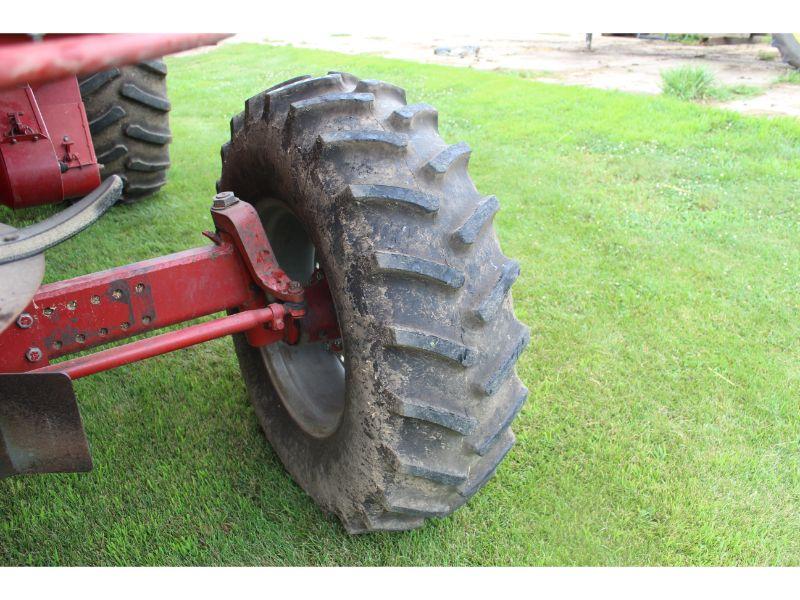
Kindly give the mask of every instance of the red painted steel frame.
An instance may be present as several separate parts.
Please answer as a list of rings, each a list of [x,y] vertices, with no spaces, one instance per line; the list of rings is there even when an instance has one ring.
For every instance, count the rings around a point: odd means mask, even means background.
[[[284,316],[283,304],[273,304],[265,308],[246,311],[208,322],[202,323],[179,330],[140,340],[125,345],[34,370],[33,373],[65,373],[73,380],[100,372],[228,335],[245,332],[276,321]],[[264,343],[271,343],[284,339],[283,331],[272,330]]]
[[[340,333],[326,279],[318,272],[309,286],[311,314],[306,315],[305,290],[279,268],[254,206],[236,199],[229,191],[217,195],[211,213],[217,228],[217,233],[205,232],[215,244],[43,286],[16,322],[0,334],[0,372],[67,372],[73,379],[233,333],[244,332],[250,345],[261,346],[283,340],[289,343],[335,339]],[[49,364],[55,358],[224,310],[237,314],[64,362]],[[269,298],[288,302],[266,305]],[[309,316],[302,329],[297,320]]]
[[[23,314],[28,321],[9,326],[0,337],[0,369],[4,372],[23,372],[47,365],[50,360],[106,343],[218,312],[243,306],[264,307],[263,294],[253,285],[249,274],[232,242],[222,244],[199,248],[42,286]],[[30,348],[39,349],[40,359],[32,362],[29,353]]]
[[[231,34],[160,34],[89,34],[46,37],[42,40],[25,39],[18,35],[0,36],[0,89],[26,84],[32,85],[60,79],[70,76],[80,76],[185,50],[200,46],[214,44]]]

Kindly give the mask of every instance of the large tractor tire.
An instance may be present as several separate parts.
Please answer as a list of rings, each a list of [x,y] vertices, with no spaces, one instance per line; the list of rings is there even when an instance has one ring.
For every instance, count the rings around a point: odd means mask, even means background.
[[[257,208],[281,266],[296,280],[307,282],[318,265],[328,281],[342,336],[342,352],[321,344],[275,345],[256,350],[241,335],[233,340],[249,395],[268,440],[293,478],[325,510],[336,514],[350,533],[417,528],[429,517],[444,517],[458,508],[486,484],[516,440],[510,428],[528,393],[515,372],[515,364],[529,341],[529,330],[514,317],[509,290],[519,273],[519,264],[502,254],[492,225],[498,199],[478,193],[466,171],[470,150],[464,142],[449,146],[438,135],[436,110],[427,104],[406,105],[404,90],[380,81],[358,79],[349,74],[332,73],[322,77],[292,79],[247,100],[244,111],[231,119],[231,140],[222,147],[222,174],[217,191],[231,191]]]
[[[796,69],[800,69],[800,41],[791,33],[772,33],[772,45],[778,49],[783,61]]]
[[[167,97],[166,82],[167,69],[163,60],[150,60],[135,65],[111,69],[80,79],[80,88],[98,161],[102,166],[101,175],[105,178],[114,174],[119,175],[124,181],[123,200],[129,202],[153,194],[165,184],[170,163],[168,146],[171,141],[169,118],[170,103]]]

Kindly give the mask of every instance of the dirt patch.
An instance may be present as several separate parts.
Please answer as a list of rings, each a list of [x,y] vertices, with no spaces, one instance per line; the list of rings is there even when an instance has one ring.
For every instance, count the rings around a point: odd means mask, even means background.
[[[683,65],[705,66],[713,71],[720,83],[729,86],[753,86],[764,90],[760,95],[715,104],[723,107],[749,114],[783,115],[800,116],[800,85],[775,85],[776,78],[788,71],[788,67],[781,63],[777,50],[765,43],[709,46],[686,45],[674,42],[593,35],[592,51],[586,51],[585,34],[537,34],[525,39],[472,36],[365,36],[345,34],[312,34],[277,39],[251,34],[244,36],[236,36],[225,43],[248,42],[262,42],[314,48],[354,54],[367,53],[387,57],[489,70],[502,69],[524,71],[539,81],[642,93],[657,94],[661,92],[661,70]],[[450,54],[436,54],[435,49],[444,47],[452,49]],[[477,55],[470,52],[468,47],[480,47]],[[463,47],[465,56],[457,56]]]

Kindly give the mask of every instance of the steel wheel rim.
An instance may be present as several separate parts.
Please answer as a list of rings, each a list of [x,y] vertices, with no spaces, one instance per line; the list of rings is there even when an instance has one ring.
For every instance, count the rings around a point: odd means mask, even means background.
[[[279,342],[262,348],[261,355],[273,386],[287,411],[300,428],[310,435],[321,438],[331,436],[338,428],[345,408],[345,379],[346,375],[344,355],[331,352],[324,342],[301,342],[295,345]],[[257,204],[257,208],[277,260],[283,270],[294,280],[307,284],[318,266],[316,249],[302,223],[283,202],[268,197]]]

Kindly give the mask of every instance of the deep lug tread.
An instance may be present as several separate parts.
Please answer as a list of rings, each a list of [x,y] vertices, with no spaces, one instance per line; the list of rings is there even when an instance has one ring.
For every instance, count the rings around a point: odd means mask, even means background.
[[[528,396],[528,390],[523,386],[520,385],[513,390],[513,401],[506,407],[504,411],[496,410],[491,414],[491,421],[486,425],[482,431],[478,432],[475,439],[470,444],[474,451],[481,456],[485,456],[504,432],[511,424],[523,406]]]
[[[424,279],[457,289],[463,286],[465,279],[464,273],[445,264],[440,263],[404,254],[382,251],[378,251],[375,256],[379,271],[398,274],[408,277]]]
[[[166,171],[170,165],[170,161],[158,162],[148,161],[137,158],[130,158],[126,164],[127,168],[135,171],[146,172]]]
[[[452,431],[461,435],[470,435],[477,427],[477,420],[464,412],[457,412],[419,400],[402,400],[396,398],[392,409],[395,414],[406,417],[428,422]]]
[[[168,112],[171,108],[171,104],[167,99],[150,92],[144,90],[135,84],[131,83],[126,83],[121,86],[120,94],[136,102],[162,112]]]
[[[419,477],[447,486],[459,486],[467,482],[469,475],[467,472],[451,468],[446,468],[442,466],[436,467],[432,467],[412,457],[402,455],[395,452],[394,455],[398,471],[404,474]]]
[[[236,136],[243,128],[245,118],[244,113],[238,113],[230,119],[229,126],[230,130],[230,134],[232,138]]]
[[[302,140],[303,132],[308,130],[315,131],[318,127],[318,120],[323,119],[333,119],[338,115],[355,115],[359,114],[368,115],[372,107],[374,99],[373,94],[342,92],[335,92],[311,98],[295,101],[290,104],[286,122],[284,138],[282,145],[286,149],[290,143],[307,146]],[[306,140],[309,144],[313,142],[313,138]]]
[[[294,77],[277,84],[266,89],[263,93],[258,95],[267,94],[274,91],[295,83],[313,78],[311,75],[299,75],[301,76]]]
[[[129,202],[134,195],[138,198],[158,189],[164,184],[164,177],[153,178],[160,173],[164,173],[169,164],[169,104],[166,91],[166,64],[159,58],[120,67],[116,67],[79,79],[79,85],[98,161],[102,166],[102,178],[117,174],[125,182],[122,202]]]
[[[127,183],[125,192],[130,196],[134,196],[149,195],[159,190],[166,182],[166,177],[165,179],[150,183]]]
[[[515,444],[515,437],[513,433],[510,429],[506,429],[486,456],[484,456],[480,464],[473,470],[471,470],[469,479],[460,487],[458,493],[466,500],[471,497],[489,481],[494,475],[498,466]]]
[[[310,79],[311,75],[301,75],[277,84],[249,98],[245,102],[245,108],[244,113],[246,122],[255,122],[265,118],[265,109],[268,102],[267,97],[269,93],[294,83]]]
[[[420,331],[396,327],[392,329],[394,340],[393,347],[402,348],[424,352],[441,357],[464,367],[471,367],[477,362],[477,355],[474,350],[458,343],[438,336]]]
[[[368,144],[371,146],[381,146],[391,150],[398,151],[406,149],[409,139],[405,136],[381,130],[359,130],[357,131],[343,131],[321,134],[318,139],[320,144],[323,148],[340,148],[346,146],[350,146]]]
[[[504,300],[510,289],[520,274],[520,269],[518,261],[508,260],[501,268],[499,277],[487,295],[473,312],[474,317],[480,322],[485,324],[491,321],[496,315],[501,307]]]
[[[481,385],[481,391],[487,396],[493,395],[500,387],[505,380],[510,376],[517,361],[531,340],[528,328],[523,328],[521,334],[516,341],[510,348],[506,355],[501,356],[500,360],[491,370],[489,375]]]
[[[343,91],[343,82],[341,76],[337,74],[320,77],[300,80],[287,84],[267,93],[264,99],[264,117],[274,124],[288,112],[289,106],[292,102],[327,93],[339,91]]]
[[[245,108],[244,113],[246,122],[251,123],[251,122],[260,121],[264,116],[265,97],[268,92],[264,91],[249,98],[245,102]]]
[[[120,76],[120,70],[117,68],[113,68],[106,71],[96,73],[82,80],[79,85],[80,92],[82,95],[91,94],[95,92],[112,80]]]
[[[167,66],[163,60],[159,59],[153,59],[140,62],[139,66],[148,71],[154,74],[159,75],[165,77],[167,74]]]
[[[466,168],[471,152],[470,148],[465,142],[460,142],[450,146],[439,153],[426,164],[426,168],[429,173],[435,176],[441,176],[445,174],[456,165],[463,164]]]
[[[435,213],[439,208],[439,197],[408,188],[384,185],[372,185],[350,184],[345,192],[353,200],[369,202],[395,204],[410,207],[425,213]]]
[[[490,222],[499,208],[499,202],[495,196],[488,196],[481,201],[474,211],[458,229],[453,233],[452,240],[464,245],[469,245],[475,242],[480,232],[486,224]]]
[[[358,111],[365,110],[369,110],[374,99],[374,95],[370,93],[361,93],[337,92],[293,102],[290,105],[290,112],[296,114],[315,111],[324,111],[334,109],[348,109]]]
[[[168,132],[153,130],[139,124],[134,123],[126,126],[125,129],[125,133],[128,137],[156,145],[165,145],[171,142],[171,134]]]
[[[127,155],[129,151],[127,147],[123,144],[115,144],[115,145],[105,150],[99,151],[96,156],[98,163],[103,164],[108,164]]]
[[[394,98],[403,104],[406,104],[406,97],[405,90],[397,86],[378,80],[360,80],[356,85],[355,92],[362,92],[372,94],[376,96],[381,95],[386,95]]]
[[[440,502],[432,501],[426,497],[405,492],[400,491],[398,492],[388,492],[385,496],[385,504],[387,509],[394,513],[398,513],[415,517],[434,518],[438,518],[446,516],[452,511],[452,507],[447,504]]]
[[[349,533],[363,533],[369,531],[376,531],[397,532],[417,528],[424,524],[424,517],[401,514],[383,514],[378,517],[374,516],[367,517],[367,527],[363,530],[358,528],[348,529]]]
[[[220,148],[220,155],[221,161],[223,165],[227,162],[227,158],[230,152],[230,148],[231,146],[230,142],[225,142]]]
[[[90,131],[92,135],[96,135],[107,129],[126,116],[125,110],[120,106],[114,105],[95,119],[89,121]]]
[[[339,75],[344,83],[349,86],[353,86],[357,85],[360,80],[360,78],[348,72],[338,71],[328,71],[326,75]]]
[[[397,128],[403,130],[409,130],[424,121],[430,122],[434,130],[438,131],[438,111],[433,107],[424,103],[403,106],[394,110],[391,116],[391,122]]]

